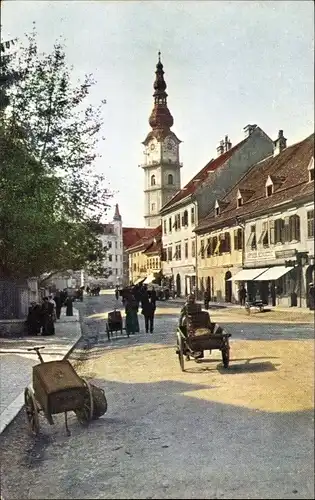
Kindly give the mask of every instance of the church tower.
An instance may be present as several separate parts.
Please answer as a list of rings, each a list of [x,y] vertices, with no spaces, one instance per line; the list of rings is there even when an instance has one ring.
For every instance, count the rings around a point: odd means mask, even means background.
[[[170,130],[173,124],[173,118],[167,106],[167,101],[166,84],[164,78],[163,64],[161,63],[159,51],[158,56],[158,62],[156,66],[156,77],[154,83],[154,106],[149,119],[149,123],[152,129],[142,144],[145,146],[143,167],[145,175],[145,186],[144,190],[145,198],[145,209],[144,218],[146,227],[157,227],[160,223],[159,211],[180,189],[181,184],[180,175],[180,170],[181,166],[179,159],[179,145],[181,142],[177,137],[174,132]]]

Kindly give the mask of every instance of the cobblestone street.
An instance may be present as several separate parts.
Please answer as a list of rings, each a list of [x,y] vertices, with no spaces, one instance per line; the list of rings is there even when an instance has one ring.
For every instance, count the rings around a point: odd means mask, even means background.
[[[229,370],[223,370],[219,351],[213,351],[202,363],[186,362],[187,372],[181,373],[174,347],[179,308],[170,302],[158,304],[154,335],[141,333],[130,337],[119,336],[109,343],[105,331],[106,313],[118,305],[112,295],[101,295],[78,304],[83,324],[83,338],[71,358],[80,373],[105,389],[108,402],[108,413],[83,429],[72,414],[68,416],[72,436],[66,438],[62,416],[58,416],[54,428],[41,420],[41,436],[35,440],[28,436],[23,410],[0,437],[2,460],[2,493],[5,499],[83,498],[313,498],[313,445],[313,325],[307,316],[305,323],[279,323],[275,312],[273,323],[263,322],[257,315],[242,321],[242,315],[216,309],[210,311],[212,319],[225,318],[225,322],[220,321],[231,334],[231,364]],[[144,332],[143,319],[139,314],[141,331]]]

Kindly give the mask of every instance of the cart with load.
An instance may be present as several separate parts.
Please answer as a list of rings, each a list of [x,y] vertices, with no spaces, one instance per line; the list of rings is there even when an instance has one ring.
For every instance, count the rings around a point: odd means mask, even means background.
[[[229,350],[230,352],[229,339],[232,335],[225,332],[220,326],[215,323],[211,323],[208,312],[201,310],[193,314],[187,315],[185,323],[177,328],[177,347],[176,352],[178,355],[180,366],[182,371],[185,371],[184,362],[184,357],[188,362],[191,358],[198,362],[203,356],[204,351],[209,350],[211,355],[211,350],[220,350],[222,354],[222,360],[224,368],[228,368],[229,364]]]
[[[33,367],[33,388],[29,387],[25,388],[24,394],[26,415],[30,430],[32,434],[37,435],[40,429],[39,414],[42,413],[46,418],[50,425],[54,424],[52,415],[57,414],[64,413],[65,417],[65,423],[67,434],[70,435],[67,420],[67,412],[72,411],[76,414],[78,421],[82,424],[86,424],[93,420],[97,419],[107,412],[107,402],[104,391],[100,388],[92,384],[85,379],[80,377],[67,359],[45,362],[40,352],[45,347],[34,347],[27,350],[33,350],[37,353],[40,363]]]
[[[122,336],[124,330],[123,325],[123,321],[122,316],[120,311],[115,310],[108,313],[108,317],[106,325],[106,330],[109,342],[115,331],[117,338],[117,332],[120,332]],[[127,333],[127,334],[129,338],[129,334]]]

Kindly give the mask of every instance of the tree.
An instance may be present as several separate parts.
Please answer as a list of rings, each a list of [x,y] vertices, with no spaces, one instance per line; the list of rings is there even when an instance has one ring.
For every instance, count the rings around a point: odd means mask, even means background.
[[[8,61],[7,70],[11,75],[20,75],[11,81],[6,92],[10,103],[1,115],[0,136],[0,274],[6,277],[23,278],[40,275],[45,272],[54,273],[68,269],[79,269],[91,265],[101,273],[104,251],[97,235],[102,230],[100,222],[107,208],[110,194],[102,177],[93,173],[93,165],[97,156],[96,151],[102,125],[101,111],[104,100],[97,109],[84,103],[94,82],[91,76],[87,76],[82,83],[75,85],[71,82],[71,72],[66,63],[64,47],[57,42],[51,54],[38,54],[36,32],[28,36],[28,43],[13,60]]]

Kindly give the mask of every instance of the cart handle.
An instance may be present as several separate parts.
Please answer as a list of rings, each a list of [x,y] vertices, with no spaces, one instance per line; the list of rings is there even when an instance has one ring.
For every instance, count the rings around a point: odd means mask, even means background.
[[[39,351],[40,349],[44,349],[46,347],[44,346],[37,346],[36,348],[36,346],[32,348],[27,348],[28,351],[30,351],[34,350],[36,353],[38,357],[42,364],[43,362],[44,364],[44,361],[42,357],[40,352]]]

